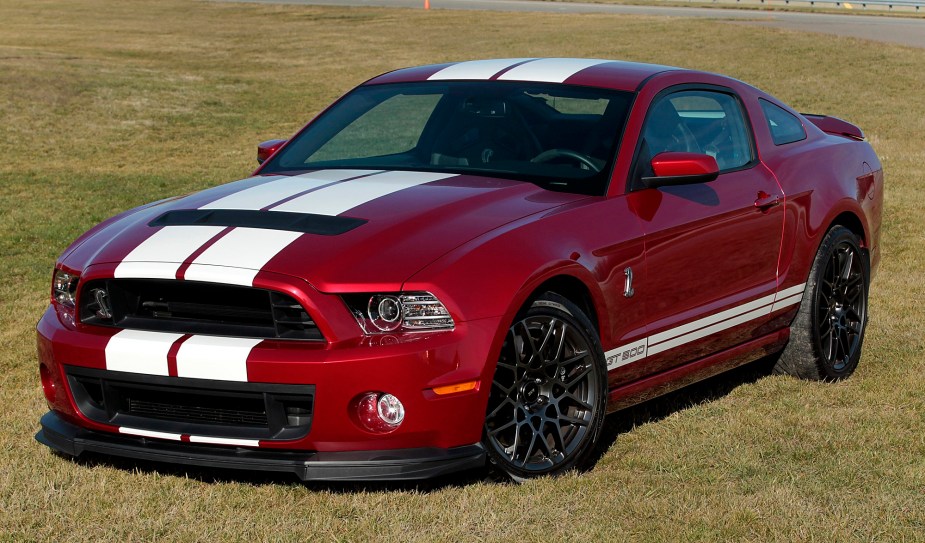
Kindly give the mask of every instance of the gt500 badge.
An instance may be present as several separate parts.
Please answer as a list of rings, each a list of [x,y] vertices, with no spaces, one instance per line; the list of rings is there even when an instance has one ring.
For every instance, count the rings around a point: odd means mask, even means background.
[[[645,358],[647,350],[647,339],[642,339],[632,344],[622,346],[606,352],[605,355],[608,371],[637,360]]]

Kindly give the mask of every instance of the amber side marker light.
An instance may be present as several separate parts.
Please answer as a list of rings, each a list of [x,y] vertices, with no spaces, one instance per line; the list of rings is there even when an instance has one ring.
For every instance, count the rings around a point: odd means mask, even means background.
[[[478,379],[473,381],[466,382],[450,385],[435,387],[432,389],[435,394],[440,395],[445,395],[468,391],[477,389],[479,383]]]

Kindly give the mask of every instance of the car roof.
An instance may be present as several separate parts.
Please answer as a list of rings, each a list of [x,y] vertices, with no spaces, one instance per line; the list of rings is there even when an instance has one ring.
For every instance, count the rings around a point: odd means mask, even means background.
[[[674,67],[653,64],[597,59],[567,58],[508,58],[465,61],[405,68],[386,73],[367,81],[365,85],[441,80],[462,80],[477,81],[499,80],[562,83],[573,85],[597,87],[636,92],[646,80],[659,73],[670,71],[689,71]]]

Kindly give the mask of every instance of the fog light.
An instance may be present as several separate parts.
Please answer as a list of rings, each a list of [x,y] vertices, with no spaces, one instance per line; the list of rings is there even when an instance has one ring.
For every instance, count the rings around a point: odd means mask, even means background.
[[[387,433],[396,430],[405,418],[405,410],[403,405],[396,396],[384,393],[370,392],[361,396],[356,403],[356,412],[358,420],[365,429],[378,433]]]

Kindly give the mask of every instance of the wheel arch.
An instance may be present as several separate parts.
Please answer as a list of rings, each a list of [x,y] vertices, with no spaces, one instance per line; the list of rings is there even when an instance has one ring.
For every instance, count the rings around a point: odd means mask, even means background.
[[[862,245],[863,250],[866,246],[868,237],[864,224],[859,216],[855,213],[851,211],[843,211],[833,219],[825,230],[827,232],[836,226],[843,226],[857,235],[860,240]]]
[[[591,321],[599,335],[602,333],[598,309],[590,290],[586,284],[575,276],[566,274],[560,274],[547,279],[536,287],[527,297],[521,308],[525,308],[544,293],[551,292],[561,295],[579,307]]]

